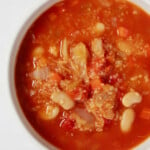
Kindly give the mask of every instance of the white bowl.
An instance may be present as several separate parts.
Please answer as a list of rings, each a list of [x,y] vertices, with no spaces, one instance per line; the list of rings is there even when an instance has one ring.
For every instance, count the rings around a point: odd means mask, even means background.
[[[24,18],[22,20],[22,26],[19,30],[18,28],[19,33],[16,36],[12,50],[10,54],[9,73],[9,84],[11,95],[12,100],[14,105],[14,109],[16,110],[19,117],[22,122],[22,126],[24,126],[31,135],[30,138],[36,138],[41,144],[42,149],[48,149],[53,150],[58,149],[47,142],[32,128],[30,124],[25,117],[19,104],[17,98],[15,90],[14,74],[15,62],[17,53],[20,45],[25,35],[25,34],[31,25],[37,18],[39,16],[46,10],[54,4],[60,0],[50,0],[40,6],[39,4],[41,3],[37,3],[37,6],[34,13],[32,9],[30,13],[29,11],[28,13],[30,17]],[[146,12],[150,13],[150,1],[148,0],[128,0],[138,5],[143,8]],[[146,141],[134,149],[137,150],[150,150],[150,139],[147,139]],[[33,144],[35,144],[34,142]]]

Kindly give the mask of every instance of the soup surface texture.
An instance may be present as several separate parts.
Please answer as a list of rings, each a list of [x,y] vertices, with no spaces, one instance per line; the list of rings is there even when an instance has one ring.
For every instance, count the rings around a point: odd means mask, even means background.
[[[127,150],[136,146],[150,136],[150,131],[150,16],[136,6],[124,0],[65,0],[56,4],[48,10],[36,20],[28,31],[20,47],[16,62],[15,77],[16,89],[19,101],[26,117],[36,131],[50,143],[63,150],[98,150],[102,149],[109,150]]]

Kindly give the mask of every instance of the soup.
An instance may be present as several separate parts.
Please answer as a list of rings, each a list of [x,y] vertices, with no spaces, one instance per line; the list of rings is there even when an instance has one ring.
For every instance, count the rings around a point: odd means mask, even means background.
[[[109,150],[113,149],[118,150],[125,150],[133,148],[149,137],[150,133],[150,60],[150,16],[136,6],[124,0],[65,0],[56,4],[48,10],[36,20],[26,34],[19,51],[16,62],[15,75],[16,90],[21,107],[26,117],[35,130],[45,139],[50,143],[61,149],[68,150],[97,150],[102,149]]]

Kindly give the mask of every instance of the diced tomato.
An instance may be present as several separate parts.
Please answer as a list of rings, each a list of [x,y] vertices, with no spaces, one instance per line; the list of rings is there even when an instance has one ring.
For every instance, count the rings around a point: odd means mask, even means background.
[[[118,27],[117,31],[117,35],[120,37],[127,38],[129,36],[129,32],[127,28],[123,27]]]
[[[72,130],[74,128],[75,122],[75,121],[68,118],[64,118],[60,123],[60,127],[68,131],[68,130]]]
[[[102,84],[100,79],[92,79],[90,82],[90,84],[93,90],[97,89],[101,89],[102,88]]]
[[[112,121],[113,120],[108,119],[104,119],[105,125],[106,126],[107,126],[111,125]]]
[[[114,107],[114,111],[118,111],[122,106],[122,99],[124,95],[124,92],[118,89],[116,96],[116,101]]]
[[[87,99],[89,95],[89,91],[88,87],[77,87],[74,91],[70,92],[67,92],[68,95],[74,100],[79,102],[83,102],[83,101],[87,100]]]
[[[124,93],[118,90],[117,95],[117,100],[122,101],[122,99],[124,95]]]
[[[58,84],[61,80],[61,76],[57,73],[54,73],[54,72],[50,74],[50,80],[55,81],[53,82],[58,82]]]
[[[101,79],[102,82],[105,83],[109,83],[109,76],[112,74],[113,66],[109,65],[108,66],[104,66],[101,70],[102,74],[100,75]]]
[[[147,120],[150,120],[150,108],[144,108],[140,114],[140,118]]]

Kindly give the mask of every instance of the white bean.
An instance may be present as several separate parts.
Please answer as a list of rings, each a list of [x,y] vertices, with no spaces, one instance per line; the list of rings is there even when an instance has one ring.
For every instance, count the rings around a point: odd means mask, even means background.
[[[42,56],[44,52],[44,48],[39,46],[40,47],[36,47],[33,51],[32,53],[33,57],[37,58]]]
[[[121,52],[126,55],[128,56],[129,55],[134,52],[134,48],[131,42],[132,41],[127,40],[129,41],[125,40],[119,39],[116,44],[117,44],[117,46],[120,51]]]
[[[46,108],[39,111],[38,114],[41,119],[46,120],[51,120],[55,118],[56,118],[59,113],[59,107],[55,106],[47,106]]]
[[[129,92],[126,94],[124,96],[122,100],[122,104],[126,107],[130,107],[135,104],[139,103],[143,100],[142,99],[141,95],[137,92],[132,91],[134,92]]]
[[[101,35],[105,30],[105,25],[103,23],[99,22],[97,23],[96,24],[94,27],[95,32],[99,35]]]
[[[53,92],[51,96],[52,101],[60,105],[63,109],[68,110],[74,107],[75,104],[73,100],[65,93],[61,91],[56,91],[58,92]]]
[[[120,125],[122,132],[127,133],[125,132],[129,132],[131,128],[135,118],[135,113],[133,109],[127,109],[123,112],[122,117],[120,124]]]

